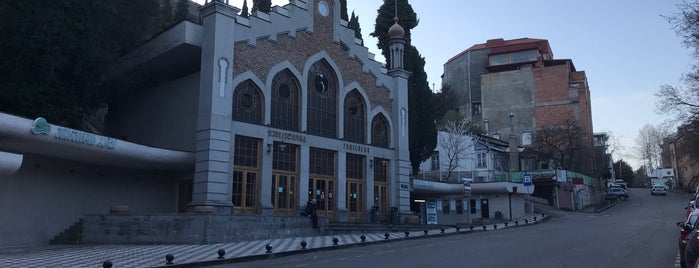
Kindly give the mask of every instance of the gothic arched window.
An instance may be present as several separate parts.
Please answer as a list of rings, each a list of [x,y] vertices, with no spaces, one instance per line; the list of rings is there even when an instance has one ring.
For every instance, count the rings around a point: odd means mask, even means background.
[[[263,124],[264,117],[263,116],[263,108],[262,95],[260,89],[250,80],[246,80],[236,86],[233,101],[233,105],[232,116],[233,120],[256,124]]]
[[[388,147],[390,143],[389,134],[390,133],[388,123],[386,119],[382,114],[378,114],[373,118],[372,123],[371,129],[372,141],[372,145],[383,147]]]
[[[307,75],[308,91],[307,129],[308,133],[320,136],[335,138],[337,137],[337,103],[338,81],[334,72],[326,60],[320,60],[312,65]]]
[[[300,130],[300,115],[299,104],[300,100],[299,95],[299,82],[287,68],[275,75],[272,81],[272,92],[271,115],[271,126],[277,128],[298,131]]]
[[[365,103],[361,94],[357,90],[353,90],[345,97],[344,104],[344,140],[360,143],[366,143],[365,139],[366,123]]]

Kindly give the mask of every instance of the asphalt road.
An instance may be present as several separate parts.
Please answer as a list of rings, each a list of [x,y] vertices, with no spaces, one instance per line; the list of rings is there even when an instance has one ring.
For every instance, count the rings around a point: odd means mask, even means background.
[[[667,196],[650,196],[650,189],[629,189],[631,199],[622,202],[610,209],[598,214],[563,212],[558,216],[540,224],[516,228],[427,239],[419,239],[334,250],[330,250],[250,262],[216,266],[221,267],[320,267],[324,268],[363,267],[514,267],[522,268],[563,267],[676,267],[678,230],[675,223],[683,220],[684,208],[690,197],[670,192]]]

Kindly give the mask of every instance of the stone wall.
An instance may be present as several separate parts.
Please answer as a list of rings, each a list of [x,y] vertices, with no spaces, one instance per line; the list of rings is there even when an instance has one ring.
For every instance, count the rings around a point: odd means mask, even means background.
[[[318,217],[320,229],[313,229],[310,218],[298,216],[228,215],[200,214],[164,214],[142,215],[121,215],[117,214],[99,215],[84,215],[82,242],[86,244],[206,244],[305,236],[321,235],[328,222],[328,218]]]

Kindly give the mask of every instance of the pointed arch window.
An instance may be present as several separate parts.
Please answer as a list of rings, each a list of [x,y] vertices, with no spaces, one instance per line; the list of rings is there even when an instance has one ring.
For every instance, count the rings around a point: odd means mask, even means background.
[[[235,92],[233,96],[233,120],[255,124],[264,124],[262,113],[263,109],[262,104],[262,93],[257,85],[250,80],[246,80],[236,86],[235,88]]]
[[[307,76],[308,89],[307,128],[308,133],[315,135],[333,138],[337,138],[337,103],[338,81],[335,73],[326,60],[320,60],[312,65]]]
[[[362,143],[366,143],[365,135],[366,129],[366,111],[364,99],[360,93],[355,89],[345,96],[344,107],[344,139],[353,142]]]
[[[250,80],[246,80],[236,86],[233,101],[233,105],[232,116],[233,120],[256,124],[263,124],[263,118],[262,114],[263,108],[262,95],[260,89]]]
[[[300,130],[300,113],[299,82],[287,68],[274,76],[272,83],[271,123],[272,126],[276,128],[298,131]]]
[[[389,128],[388,123],[386,119],[382,114],[378,114],[373,118],[371,127],[372,143],[373,145],[383,147],[389,147],[390,142],[389,135]]]

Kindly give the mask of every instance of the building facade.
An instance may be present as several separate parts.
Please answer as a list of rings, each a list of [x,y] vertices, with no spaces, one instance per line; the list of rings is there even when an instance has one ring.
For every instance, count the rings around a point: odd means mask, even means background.
[[[389,71],[382,66],[340,18],[339,0],[295,0],[282,7],[275,6],[270,13],[255,12],[248,18],[238,16],[239,9],[219,1],[209,2],[200,8],[202,25],[184,21],[172,27],[125,56],[112,67],[112,80],[147,81],[146,86],[129,96],[111,100],[104,121],[104,133],[94,134],[48,124],[52,130],[42,134],[31,133],[38,122],[5,114],[0,136],[26,145],[40,141],[44,146],[14,146],[19,143],[0,142],[3,164],[9,168],[0,188],[13,190],[13,194],[0,196],[3,205],[14,204],[31,213],[10,216],[8,207],[2,210],[3,228],[1,234],[9,244],[42,244],[86,213],[105,213],[110,206],[117,204],[129,207],[132,214],[202,212],[223,215],[297,216],[310,199],[316,200],[318,215],[333,221],[367,221],[371,207],[378,206],[385,221],[392,209],[406,215],[410,210],[410,165],[408,149],[408,72],[402,70],[403,30],[397,23],[389,30],[392,67]],[[39,222],[30,220],[46,213],[56,216],[53,222]],[[60,206],[41,206],[45,202],[60,203],[72,199]],[[26,194],[30,188],[42,189],[41,194]],[[109,146],[100,145],[92,140],[109,141]],[[89,204],[79,204],[89,197]]]
[[[593,133],[589,85],[584,71],[577,71],[571,59],[555,59],[548,41],[543,39],[522,38],[512,40],[494,39],[482,44],[477,44],[450,59],[444,64],[443,85],[450,87],[464,104],[460,106],[460,112],[485,128],[489,135],[506,140],[515,137],[519,145],[528,146],[534,142],[537,131],[547,128],[574,124],[580,131],[580,142],[591,154],[593,143]],[[583,167],[591,170],[593,162],[587,160]]]

